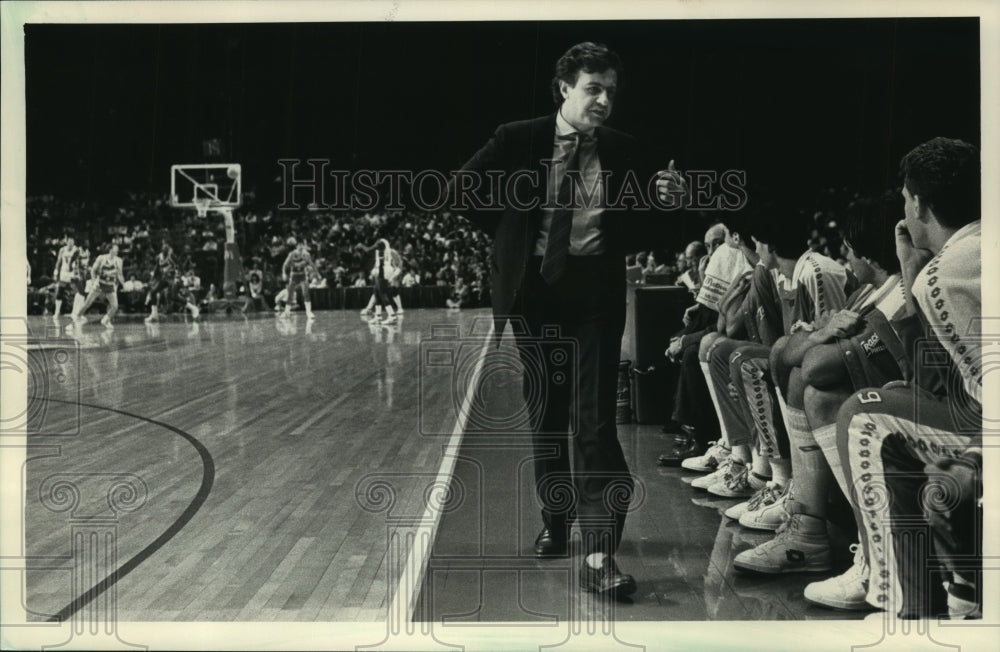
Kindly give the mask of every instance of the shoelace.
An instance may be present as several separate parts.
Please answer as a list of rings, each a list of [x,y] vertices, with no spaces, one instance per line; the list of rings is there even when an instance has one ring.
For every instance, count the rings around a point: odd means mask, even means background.
[[[722,444],[721,439],[716,441],[710,442],[710,445],[705,455],[706,460],[714,460],[717,464],[720,463],[720,458],[725,448]]]
[[[747,511],[756,511],[762,504],[769,488],[765,485],[762,489],[754,493],[750,498],[747,504]]]
[[[779,485],[773,486],[765,486],[765,493],[763,497],[763,505],[771,505],[776,503],[786,495],[786,490]]]
[[[747,483],[749,469],[747,465],[735,462],[730,462],[729,471],[724,475],[723,480],[728,489],[735,489]],[[733,474],[733,467],[737,467]]]
[[[773,505],[783,495],[783,491],[780,486],[769,482],[759,490],[753,494],[748,502],[748,511],[756,511],[759,507]]]
[[[852,567],[856,569],[859,576],[867,578],[869,570],[869,566],[864,555],[864,551],[861,545],[857,543],[849,545],[850,552],[854,554],[854,562]]]
[[[716,478],[716,479],[721,477],[724,480],[728,473],[731,465],[733,461],[732,458],[726,458],[721,461],[716,469],[709,474],[709,477]]]

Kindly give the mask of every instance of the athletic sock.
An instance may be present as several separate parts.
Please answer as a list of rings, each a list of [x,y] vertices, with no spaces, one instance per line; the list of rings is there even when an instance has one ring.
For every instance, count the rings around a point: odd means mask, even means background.
[[[770,458],[769,462],[774,482],[782,486],[787,487],[792,477],[791,466],[791,460],[782,458]]]
[[[809,428],[805,413],[801,410],[788,407],[786,415],[786,426],[790,440],[792,469],[796,479],[794,497],[795,501],[804,505],[808,514],[819,517],[824,517],[826,513],[827,496],[831,474],[822,451]]]
[[[750,447],[750,451],[752,458],[752,466],[751,471],[760,477],[770,477],[772,473],[771,464],[771,460],[767,457],[760,454],[756,447]]]
[[[842,467],[840,455],[837,446],[837,427],[835,423],[818,427],[813,430],[813,438],[820,447],[826,460],[827,464],[843,495],[849,498],[850,494],[845,473]]]

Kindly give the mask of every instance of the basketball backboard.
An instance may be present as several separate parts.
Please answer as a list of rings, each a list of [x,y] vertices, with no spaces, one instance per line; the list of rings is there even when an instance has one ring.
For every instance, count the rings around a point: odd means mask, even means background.
[[[239,206],[242,198],[241,177],[241,165],[233,163],[213,163],[209,164],[176,164],[171,166],[171,183],[170,198],[172,207],[195,208],[200,212],[223,208],[235,208]]]

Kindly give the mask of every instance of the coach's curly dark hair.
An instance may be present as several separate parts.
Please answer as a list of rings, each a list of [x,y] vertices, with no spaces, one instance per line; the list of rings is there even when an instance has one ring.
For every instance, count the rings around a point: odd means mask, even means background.
[[[618,55],[603,44],[591,42],[583,42],[573,46],[560,57],[555,66],[555,75],[552,80],[551,86],[554,102],[557,106],[561,106],[563,99],[559,86],[560,80],[574,86],[581,70],[588,73],[601,73],[612,68],[620,78],[623,70],[621,61]]]
[[[904,156],[900,164],[900,177],[909,193],[918,196],[934,213],[942,224],[951,228],[959,228],[980,218],[981,209],[980,198],[980,160],[978,148],[962,140],[937,137],[916,147]]]

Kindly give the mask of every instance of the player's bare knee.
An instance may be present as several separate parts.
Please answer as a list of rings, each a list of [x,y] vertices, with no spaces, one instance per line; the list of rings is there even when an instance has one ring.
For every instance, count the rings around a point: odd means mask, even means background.
[[[821,389],[833,389],[845,386],[849,379],[839,347],[835,345],[823,345],[811,348],[803,357],[801,371],[803,382],[808,385]]]
[[[785,335],[780,337],[773,345],[770,352],[769,361],[772,369],[778,368],[777,365],[781,364],[784,351],[789,341],[789,336]]]

